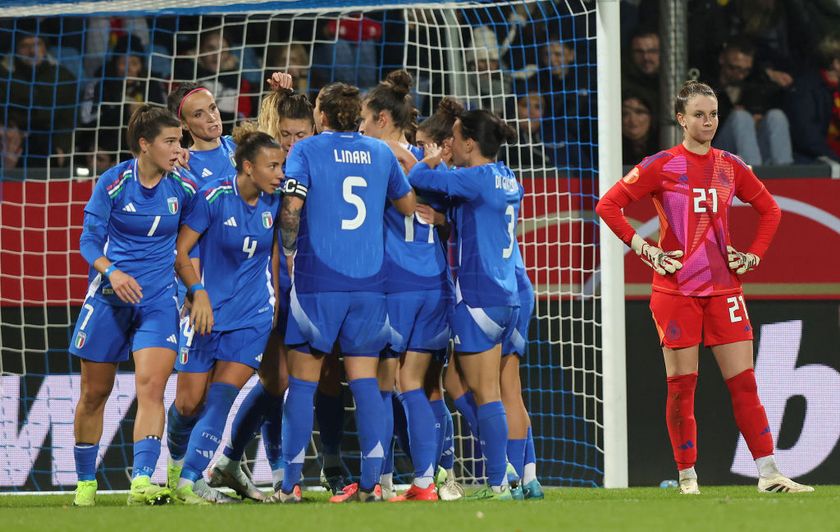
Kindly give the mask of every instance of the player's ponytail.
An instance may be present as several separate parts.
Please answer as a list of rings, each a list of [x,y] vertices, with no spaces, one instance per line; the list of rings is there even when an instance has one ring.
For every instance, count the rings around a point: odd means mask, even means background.
[[[684,114],[687,103],[692,97],[699,96],[706,96],[716,98],[716,95],[713,89],[707,84],[694,80],[688,80],[683,84],[674,100],[674,110],[675,114]]]
[[[364,102],[367,108],[371,110],[375,116],[384,111],[389,111],[395,127],[408,136],[412,138],[417,127],[416,120],[418,112],[414,105],[410,90],[413,80],[410,74],[404,70],[397,70],[388,74],[386,78],[370,91]]]
[[[244,161],[254,161],[257,155],[262,148],[272,148],[281,149],[279,143],[270,135],[259,130],[255,122],[250,121],[242,123],[233,129],[232,137],[237,146],[234,157],[237,172],[242,173]]]
[[[299,120],[304,119],[309,121],[314,129],[313,107],[305,95],[283,89],[272,92],[265,97],[261,103],[257,119],[258,129],[278,140],[280,139],[279,128],[280,122],[285,119]]]
[[[516,131],[495,114],[485,109],[465,111],[459,118],[462,126],[462,134],[464,138],[473,139],[478,143],[481,154],[486,157],[495,159],[502,144],[506,142],[511,143],[517,139]]]
[[[163,128],[168,127],[180,128],[180,122],[171,112],[161,107],[144,104],[137,108],[132,114],[128,122],[127,137],[130,151],[137,157],[141,151],[140,142],[141,137],[151,143],[158,136]]]
[[[463,112],[464,108],[462,104],[453,98],[449,97],[445,97],[440,102],[434,114],[419,124],[417,130],[423,132],[431,138],[437,145],[442,145],[444,140],[453,136],[453,127],[455,122]]]
[[[327,122],[326,126],[337,131],[354,131],[358,129],[361,111],[361,103],[360,92],[358,88],[342,82],[336,82],[323,87],[319,96],[319,108],[326,116]]]

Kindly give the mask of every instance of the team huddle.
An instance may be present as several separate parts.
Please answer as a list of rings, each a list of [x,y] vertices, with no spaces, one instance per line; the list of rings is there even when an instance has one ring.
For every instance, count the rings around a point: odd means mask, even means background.
[[[305,96],[291,92],[292,77],[278,72],[270,81],[274,90],[262,102],[257,123],[240,125],[230,137],[224,136],[214,96],[204,87],[184,83],[169,95],[167,109],[143,105],[129,119],[128,138],[134,157],[102,174],[86,207],[80,251],[91,266],[90,287],[74,331],[71,352],[81,359],[82,388],[75,415],[76,506],[95,505],[97,459],[105,406],[119,362],[134,358],[138,405],[134,428],[134,458],[128,504],[207,504],[240,501],[216,488],[227,485],[240,497],[273,503],[300,503],[303,464],[317,417],[322,482],[332,493],[331,502],[457,500],[466,495],[454,476],[453,418],[444,401],[444,388],[480,443],[488,484],[469,497],[500,500],[542,498],[530,422],[521,393],[518,358],[524,356],[535,297],[517,244],[516,229],[523,189],[513,172],[495,158],[502,144],[513,139],[513,130],[489,110],[464,110],[456,100],[444,99],[431,117],[417,125],[408,73],[397,70],[363,97],[356,87],[336,82],[321,89],[313,107]],[[246,447],[260,432],[274,480],[274,493],[269,496],[257,489],[241,464]],[[343,380],[352,392],[361,458],[360,471],[348,472],[340,458],[344,421]],[[406,493],[394,493],[394,435],[413,465],[414,479]],[[211,466],[234,400],[256,370],[260,377],[235,414],[230,437],[220,458]],[[152,483],[165,428],[170,457],[166,487]],[[173,367],[178,371],[176,399],[166,412],[162,393]],[[454,261],[446,257],[449,239],[455,244]]]

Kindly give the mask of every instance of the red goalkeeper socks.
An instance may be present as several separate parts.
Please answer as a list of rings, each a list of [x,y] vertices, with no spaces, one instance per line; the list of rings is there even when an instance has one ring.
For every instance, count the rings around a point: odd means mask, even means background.
[[[690,468],[695,465],[697,457],[697,428],[694,413],[694,398],[698,374],[695,372],[690,374],[668,377],[667,382],[668,392],[666,406],[666,421],[676,464],[679,470]]]
[[[753,369],[748,369],[727,380],[726,383],[730,391],[736,423],[748,446],[754,459],[774,454],[774,445],[765,410],[760,401],[757,391],[757,386]]]

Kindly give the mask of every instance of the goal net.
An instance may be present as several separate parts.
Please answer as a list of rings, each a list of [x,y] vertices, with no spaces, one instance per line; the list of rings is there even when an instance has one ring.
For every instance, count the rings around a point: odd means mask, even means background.
[[[87,266],[78,251],[84,207],[97,176],[117,162],[130,157],[124,135],[129,115],[139,102],[161,102],[176,83],[198,80],[215,94],[228,133],[235,123],[255,116],[270,73],[281,69],[294,75],[297,90],[313,94],[326,83],[342,80],[367,90],[394,69],[406,68],[414,76],[416,105],[427,117],[445,95],[457,98],[469,106],[492,109],[518,128],[519,139],[500,156],[517,172],[526,191],[518,239],[538,298],[522,372],[523,391],[533,426],[540,479],[547,485],[598,486],[604,482],[604,420],[601,298],[587,281],[600,273],[596,217],[598,150],[596,91],[596,5],[594,1],[440,2],[239,1],[231,5],[212,0],[162,0],[55,2],[9,0],[0,19],[0,296],[0,491],[72,489],[76,481],[73,457],[73,411],[79,395],[79,362],[67,353],[71,334],[87,287]],[[132,426],[136,405],[131,362],[122,365],[106,408],[98,474],[102,489],[125,489],[129,482]],[[456,473],[469,483],[484,475],[476,443],[452,407],[456,422]],[[249,450],[256,482],[270,484],[270,472],[260,445]],[[349,415],[347,428],[343,455],[350,471],[358,471],[358,453]],[[305,470],[307,481],[316,484],[319,466],[312,459]],[[165,481],[165,440],[156,481]],[[174,373],[166,390],[166,405],[174,399]],[[411,471],[398,453],[398,474]],[[316,432],[310,454],[315,457]]]

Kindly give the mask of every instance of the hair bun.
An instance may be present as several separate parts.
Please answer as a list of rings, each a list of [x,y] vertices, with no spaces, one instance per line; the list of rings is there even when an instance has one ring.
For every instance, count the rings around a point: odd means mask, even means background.
[[[397,70],[389,73],[384,81],[390,85],[390,87],[398,97],[403,98],[410,93],[410,88],[413,82],[412,76],[406,70]]]

